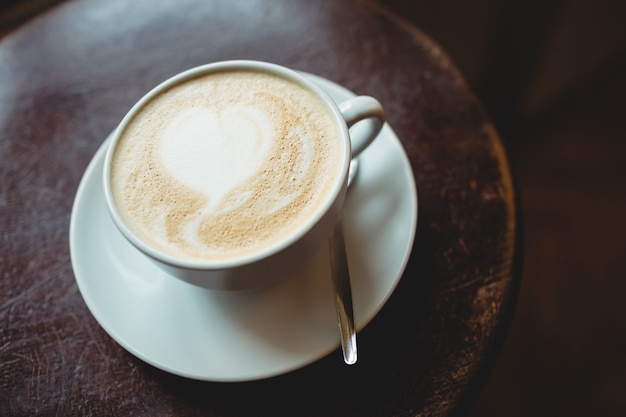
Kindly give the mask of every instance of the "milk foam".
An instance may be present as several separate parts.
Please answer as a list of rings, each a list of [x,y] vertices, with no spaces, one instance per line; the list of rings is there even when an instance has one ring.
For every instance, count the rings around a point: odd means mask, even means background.
[[[267,157],[273,141],[271,120],[260,110],[247,106],[239,105],[219,112],[213,109],[192,108],[181,112],[174,117],[163,133],[160,143],[161,151],[160,155],[167,169],[174,178],[202,193],[208,200],[207,211],[213,211],[221,203],[224,197],[244,181],[256,173]]]
[[[203,76],[161,93],[138,113],[124,131],[115,151],[111,174],[113,195],[121,215],[136,233],[163,251],[178,257],[200,259],[228,259],[252,253],[272,245],[310,218],[329,192],[334,178],[338,175],[341,147],[337,128],[329,111],[312,93],[293,83],[268,74],[241,70]]]

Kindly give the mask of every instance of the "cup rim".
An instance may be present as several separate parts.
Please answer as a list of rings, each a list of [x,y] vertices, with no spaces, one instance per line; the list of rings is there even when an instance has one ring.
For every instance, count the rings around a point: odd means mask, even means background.
[[[129,242],[142,252],[155,260],[170,266],[190,270],[222,270],[245,266],[266,259],[287,249],[307,235],[328,213],[346,188],[351,154],[350,138],[347,126],[337,105],[325,91],[302,73],[278,64],[254,60],[228,60],[209,63],[193,67],[168,78],[149,90],[129,110],[115,129],[105,155],[103,173],[104,193],[108,210],[116,226]],[[250,254],[219,260],[179,258],[154,247],[137,235],[123,220],[113,199],[110,181],[112,158],[121,134],[135,116],[157,95],[176,85],[212,72],[227,70],[242,70],[242,69],[268,72],[288,79],[313,92],[327,107],[339,131],[343,149],[341,156],[339,174],[334,180],[330,191],[316,212],[291,234],[269,246]]]

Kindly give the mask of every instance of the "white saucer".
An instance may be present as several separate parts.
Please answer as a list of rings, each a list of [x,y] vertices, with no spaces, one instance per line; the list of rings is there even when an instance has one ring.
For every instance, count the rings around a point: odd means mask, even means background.
[[[99,149],[87,168],[76,195],[70,225],[70,246],[72,263],[78,287],[91,313],[110,336],[133,355],[162,370],[192,379],[227,382],[255,380],[286,373],[316,361],[339,347],[339,336],[333,300],[327,246],[323,247],[315,258],[294,275],[275,286],[257,291],[241,293],[220,292],[202,289],[168,276],[140,254],[119,233],[107,212],[103,194],[101,175],[107,140]],[[346,200],[344,223],[351,275],[356,325],[359,330],[363,329],[379,311],[392,293],[402,275],[412,248],[417,220],[417,195],[411,166],[397,137],[386,124],[381,134],[360,157],[360,170]],[[325,79],[313,77],[338,103],[352,96],[351,92]]]

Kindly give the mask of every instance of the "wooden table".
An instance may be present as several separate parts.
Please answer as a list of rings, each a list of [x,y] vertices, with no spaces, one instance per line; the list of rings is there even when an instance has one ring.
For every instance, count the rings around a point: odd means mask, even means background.
[[[186,0],[157,5],[150,1],[68,1],[9,34],[0,43],[0,318],[0,415],[64,415],[357,416],[460,415],[466,413],[479,393],[497,356],[513,312],[520,276],[520,235],[514,188],[503,146],[488,117],[444,52],[422,32],[370,1],[216,1]],[[73,198],[86,166],[101,143],[129,108],[144,92],[168,76],[198,64],[236,58],[271,61],[327,77],[359,93],[379,98],[411,161],[419,195],[419,220],[414,248],[404,276],[386,306],[359,335],[362,358],[354,368],[343,365],[339,351],[295,372],[259,381],[229,384],[189,380],[155,369],[125,351],[104,332],[91,315],[79,293],[70,262],[68,232]]]

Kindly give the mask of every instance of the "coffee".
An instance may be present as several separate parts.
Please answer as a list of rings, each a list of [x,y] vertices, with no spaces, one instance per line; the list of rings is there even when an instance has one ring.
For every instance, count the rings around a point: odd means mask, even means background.
[[[199,76],[160,92],[138,111],[121,132],[111,163],[111,192],[120,216],[134,233],[159,250],[177,258],[213,260],[225,260],[250,255],[272,246],[293,233],[314,216],[327,198],[340,174],[342,149],[341,133],[332,113],[320,98],[306,88],[290,80],[262,71],[234,69]]]

